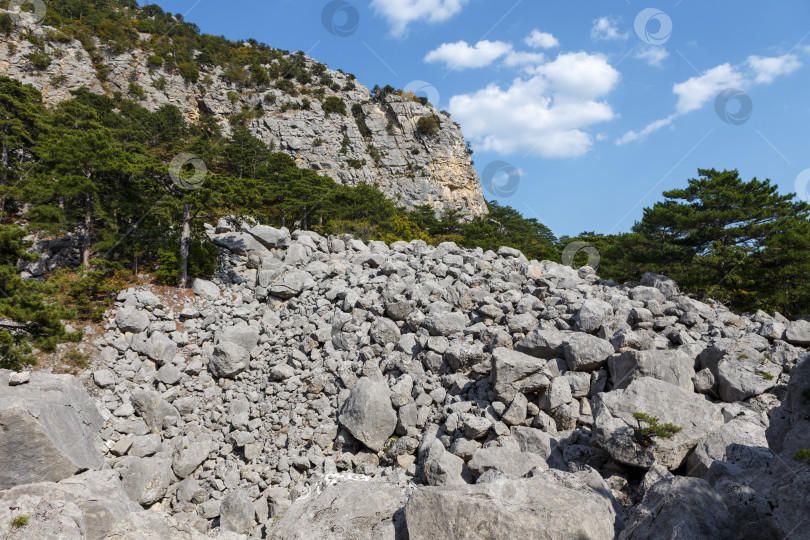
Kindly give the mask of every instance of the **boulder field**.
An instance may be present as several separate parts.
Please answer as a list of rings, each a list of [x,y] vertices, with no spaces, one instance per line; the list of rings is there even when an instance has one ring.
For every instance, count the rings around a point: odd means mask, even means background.
[[[529,261],[516,249],[470,250],[451,244],[370,242],[223,222],[207,231],[221,248],[220,267],[213,280],[195,280],[191,290],[158,295],[149,285],[122,291],[104,320],[104,334],[90,338],[98,353],[93,369],[79,376],[0,371],[0,537],[130,538],[427,539],[505,538],[671,539],[807,538],[810,504],[810,324],[764,313],[734,314],[718,302],[693,300],[666,277],[647,274],[639,284],[615,285],[586,266],[577,270],[551,262]]]

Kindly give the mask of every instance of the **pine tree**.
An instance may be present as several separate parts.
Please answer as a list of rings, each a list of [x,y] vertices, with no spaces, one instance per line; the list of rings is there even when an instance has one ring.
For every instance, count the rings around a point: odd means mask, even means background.
[[[14,189],[24,176],[25,157],[30,156],[32,147],[40,129],[43,112],[41,94],[32,85],[24,85],[17,81],[3,76],[0,80],[0,211],[4,210],[6,201],[13,196]]]

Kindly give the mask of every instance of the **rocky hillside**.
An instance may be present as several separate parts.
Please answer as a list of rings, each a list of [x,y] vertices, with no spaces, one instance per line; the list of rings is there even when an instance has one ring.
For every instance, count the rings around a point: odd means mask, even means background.
[[[224,221],[207,231],[222,249],[220,271],[214,281],[195,280],[192,294],[158,295],[146,288],[123,291],[105,321],[105,334],[92,341],[99,357],[93,371],[81,377],[0,372],[0,534],[94,538],[174,538],[221,537],[425,539],[431,538],[756,539],[807,537],[810,486],[810,324],[761,313],[742,315],[683,296],[673,281],[648,273],[640,285],[614,286],[586,267],[578,271],[550,262],[528,261],[518,250],[464,250],[449,242],[433,248],[420,241],[392,245],[246,225],[237,230]]]
[[[279,61],[294,62],[313,78],[308,83],[283,78],[273,83],[251,86],[229,80],[220,66],[203,69],[190,80],[181,71],[150,63],[155,56],[140,48],[117,52],[104,45],[98,37],[87,38],[98,48],[89,52],[80,40],[65,38],[57,29],[37,23],[34,14],[23,13],[11,32],[0,44],[0,72],[40,89],[47,105],[70,98],[70,91],[82,87],[107,96],[119,92],[153,111],[167,104],[176,105],[190,122],[208,114],[229,134],[231,121],[237,114],[254,135],[275,149],[290,154],[301,167],[312,168],[342,184],[370,183],[407,208],[428,203],[439,211],[445,208],[458,209],[469,215],[486,214],[486,203],[461,130],[451,118],[411,95],[383,94],[374,99],[367,88],[342,71],[334,71],[302,54],[285,54]],[[137,34],[141,43],[152,43],[159,37],[148,33]],[[271,70],[271,63],[260,67]]]

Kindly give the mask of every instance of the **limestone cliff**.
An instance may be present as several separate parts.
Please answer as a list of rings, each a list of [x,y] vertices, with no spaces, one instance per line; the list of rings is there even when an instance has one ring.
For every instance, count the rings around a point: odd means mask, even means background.
[[[294,96],[272,87],[260,91],[227,81],[219,67],[201,71],[197,84],[188,82],[180,74],[149,65],[147,52],[137,49],[114,55],[101,46],[103,64],[108,71],[103,81],[89,55],[78,40],[53,40],[53,29],[36,24],[32,15],[23,14],[21,21],[0,45],[0,73],[33,85],[41,91],[46,104],[52,105],[70,97],[70,91],[85,86],[95,93],[132,95],[131,82],[141,88],[140,103],[151,111],[167,104],[176,105],[191,122],[203,113],[213,115],[226,133],[230,130],[229,119],[248,110],[245,122],[252,133],[276,150],[291,154],[300,166],[314,169],[342,184],[370,183],[378,187],[389,197],[406,207],[428,203],[438,211],[447,208],[458,209],[469,215],[479,215],[487,212],[481,187],[459,126],[446,115],[410,96],[393,94],[374,100],[368,89],[343,72],[327,69],[323,72],[333,83],[316,99],[314,83],[295,83]],[[52,59],[46,69],[37,69],[26,56],[36,50],[44,50]],[[338,97],[345,103],[346,111],[326,114],[321,101],[331,96]],[[434,118],[440,128],[434,133],[419,132],[418,123],[421,118]],[[44,45],[35,46],[25,37],[28,32],[44,40]],[[308,66],[318,65],[314,60],[303,57]],[[141,33],[140,39],[147,42],[153,36]]]

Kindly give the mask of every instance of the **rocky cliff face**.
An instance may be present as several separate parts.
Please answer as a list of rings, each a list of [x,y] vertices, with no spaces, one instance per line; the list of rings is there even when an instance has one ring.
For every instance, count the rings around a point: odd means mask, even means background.
[[[45,103],[51,105],[70,98],[70,91],[84,86],[97,93],[112,95],[115,91],[130,95],[130,83],[142,87],[141,105],[153,111],[168,103],[177,106],[190,122],[204,113],[213,115],[226,133],[230,131],[229,118],[248,109],[252,111],[247,126],[253,134],[275,149],[290,154],[301,167],[312,168],[342,184],[354,185],[362,181],[375,185],[389,197],[407,208],[427,203],[438,210],[446,208],[458,209],[469,215],[486,214],[486,207],[480,183],[467,150],[459,125],[430,105],[393,95],[374,102],[368,89],[343,72],[325,70],[333,82],[323,97],[336,96],[346,103],[346,113],[324,113],[320,100],[311,95],[313,84],[296,84],[298,95],[294,97],[274,88],[260,92],[226,81],[220,68],[200,72],[199,83],[188,83],[181,75],[148,65],[146,52],[137,49],[118,55],[105,54],[103,62],[109,69],[106,80],[101,81],[89,55],[78,41],[50,41],[53,29],[34,24],[33,15],[23,14],[23,22],[0,46],[0,72],[41,89]],[[37,70],[26,57],[36,47],[23,37],[28,31],[45,40],[44,50],[53,60],[45,70]],[[418,120],[435,116],[440,127],[434,135],[421,135],[417,130]],[[152,39],[150,34],[140,34],[142,40]],[[363,121],[369,130],[360,132]],[[307,66],[317,63],[307,58]]]

